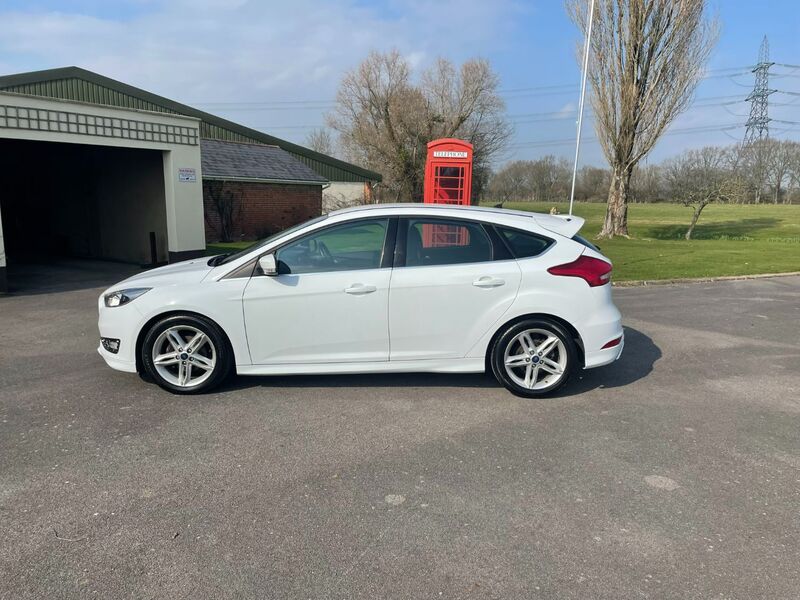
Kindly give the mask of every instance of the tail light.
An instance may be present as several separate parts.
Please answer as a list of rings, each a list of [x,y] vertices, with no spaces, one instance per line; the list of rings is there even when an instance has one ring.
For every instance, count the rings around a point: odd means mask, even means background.
[[[609,283],[611,277],[612,265],[606,261],[589,256],[581,255],[579,258],[572,262],[548,268],[548,272],[554,275],[572,277],[579,277],[585,280],[590,287],[602,286]]]

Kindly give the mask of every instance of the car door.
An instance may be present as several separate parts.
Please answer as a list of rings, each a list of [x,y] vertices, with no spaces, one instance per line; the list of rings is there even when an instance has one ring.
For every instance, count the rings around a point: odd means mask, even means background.
[[[392,360],[463,358],[470,349],[491,326],[497,322],[513,303],[519,288],[521,277],[519,266],[493,231],[476,221],[422,217],[402,218],[398,229],[398,258],[394,268],[390,288],[389,321]]]
[[[396,221],[388,218],[373,218],[349,221],[324,228],[292,241],[275,251],[279,275],[267,276],[257,272],[249,281],[243,296],[243,309],[249,349],[254,364],[330,363],[364,361],[387,361],[389,356],[388,319],[388,295],[391,272],[391,257]]]

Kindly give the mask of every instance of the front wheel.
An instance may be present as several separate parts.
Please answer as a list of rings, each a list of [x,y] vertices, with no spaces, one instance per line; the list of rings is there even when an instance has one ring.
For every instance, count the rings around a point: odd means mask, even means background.
[[[217,325],[211,321],[200,316],[188,315],[169,316],[154,324],[147,333],[142,346],[142,363],[148,375],[161,387],[171,392],[179,394],[189,394],[206,392],[220,384],[231,371],[232,358],[226,338]]]
[[[528,319],[509,326],[498,338],[491,352],[492,369],[499,382],[513,393],[525,397],[538,397],[554,392],[566,383],[578,360],[575,342],[572,337],[559,323],[545,319]]]

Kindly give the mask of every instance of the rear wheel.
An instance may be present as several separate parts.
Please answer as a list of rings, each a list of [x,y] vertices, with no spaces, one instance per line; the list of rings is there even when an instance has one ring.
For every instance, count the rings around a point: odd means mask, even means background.
[[[189,394],[206,392],[220,384],[231,371],[232,355],[226,338],[218,326],[210,320],[195,315],[179,315],[168,317],[154,324],[147,333],[143,343],[141,359],[147,373],[158,385],[167,390],[179,394]]]
[[[534,397],[546,395],[555,391],[565,384],[577,362],[577,350],[571,335],[558,323],[545,319],[529,319],[509,326],[499,337],[492,350],[491,357],[492,369],[499,382],[515,394],[524,397]]]

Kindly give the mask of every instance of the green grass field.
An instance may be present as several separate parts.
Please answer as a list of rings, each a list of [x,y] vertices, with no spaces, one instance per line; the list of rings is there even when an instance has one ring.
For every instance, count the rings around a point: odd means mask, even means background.
[[[705,209],[695,230],[693,240],[687,242],[683,238],[691,216],[691,209],[675,204],[632,204],[629,208],[629,229],[632,239],[603,240],[597,243],[601,249],[614,263],[614,277],[616,281],[692,278],[800,271],[800,206],[766,205],[710,205]],[[605,205],[598,203],[576,203],[575,214],[587,219],[582,234],[592,240],[600,229],[605,213]],[[519,202],[505,204],[505,208],[548,213],[553,204]],[[242,249],[252,242],[238,242],[230,244],[211,244],[208,248],[210,254]],[[555,204],[563,214],[569,208],[564,204]]]

